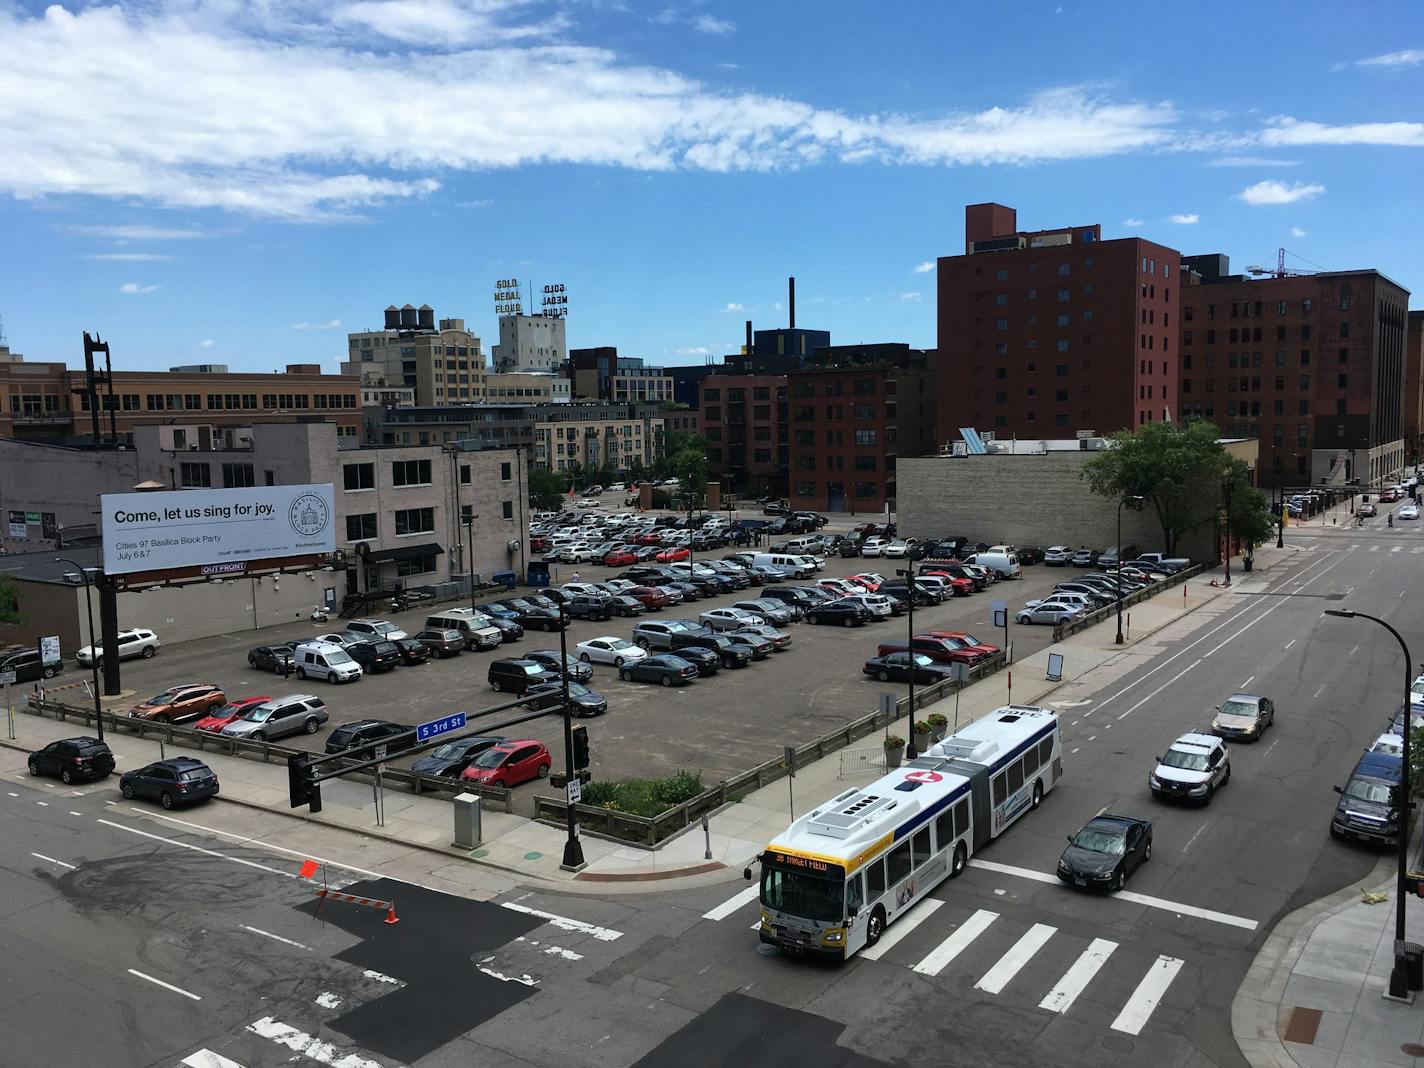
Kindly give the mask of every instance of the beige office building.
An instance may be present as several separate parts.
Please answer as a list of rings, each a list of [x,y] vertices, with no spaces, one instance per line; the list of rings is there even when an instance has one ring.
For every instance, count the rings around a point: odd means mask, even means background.
[[[342,364],[343,374],[359,374],[363,388],[407,388],[414,391],[415,404],[479,403],[484,399],[486,367],[479,337],[466,330],[464,319],[436,319],[428,304],[417,309],[408,304],[402,308],[387,307],[384,330],[356,332],[348,334],[348,360]]]

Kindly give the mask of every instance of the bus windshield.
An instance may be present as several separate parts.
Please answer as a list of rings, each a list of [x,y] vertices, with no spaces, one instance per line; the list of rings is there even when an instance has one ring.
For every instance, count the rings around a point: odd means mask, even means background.
[[[762,864],[761,901],[766,906],[798,917],[824,923],[844,920],[844,882],[842,878],[832,878],[800,872],[784,871]]]

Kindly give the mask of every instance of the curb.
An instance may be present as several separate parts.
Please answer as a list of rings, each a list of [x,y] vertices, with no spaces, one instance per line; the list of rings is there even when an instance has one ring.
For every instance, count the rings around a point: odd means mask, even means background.
[[[1396,858],[1382,855],[1374,868],[1364,879],[1297,909],[1280,920],[1269,934],[1248,970],[1232,1002],[1231,1015],[1232,1034],[1242,1054],[1253,1068],[1296,1068],[1299,1064],[1286,1048],[1280,1033],[1280,1016],[1285,989],[1295,966],[1316,927],[1323,921],[1360,901],[1361,885],[1390,887]]]

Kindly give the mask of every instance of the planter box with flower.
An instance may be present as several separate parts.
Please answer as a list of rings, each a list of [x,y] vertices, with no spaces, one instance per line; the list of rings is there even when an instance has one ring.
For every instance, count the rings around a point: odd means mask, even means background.
[[[933,713],[926,717],[926,722],[930,728],[931,739],[934,743],[940,741],[945,737],[948,727],[948,719],[943,714]]]
[[[924,721],[916,721],[913,726],[914,747],[917,753],[923,753],[931,743],[931,727],[929,723]]]
[[[885,759],[885,766],[887,770],[899,767],[902,760],[905,743],[904,739],[894,735],[889,735],[884,738],[883,744]]]

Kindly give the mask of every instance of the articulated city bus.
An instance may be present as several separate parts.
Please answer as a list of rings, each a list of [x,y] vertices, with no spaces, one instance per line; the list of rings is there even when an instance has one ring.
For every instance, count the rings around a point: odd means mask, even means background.
[[[1062,753],[1058,714],[1047,708],[1007,705],[933,746],[923,755],[864,788],[850,789],[793,822],[760,856],[761,941],[791,949],[846,957],[876,944],[889,924],[945,879],[959,875],[973,854],[1039,803],[1062,775]]]

